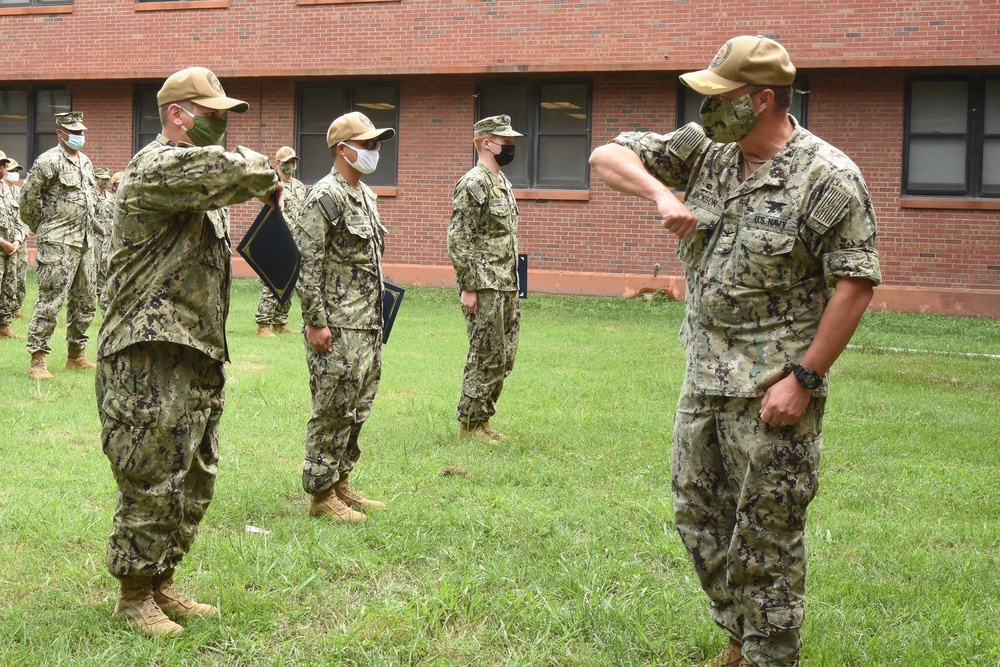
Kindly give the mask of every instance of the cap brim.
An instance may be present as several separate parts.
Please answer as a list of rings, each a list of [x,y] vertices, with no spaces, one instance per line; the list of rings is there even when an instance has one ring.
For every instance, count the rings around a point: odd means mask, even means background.
[[[741,82],[737,82],[726,79],[717,75],[707,69],[684,74],[679,77],[684,84],[703,95],[710,96],[717,95],[732,91],[744,86],[748,84]]]
[[[395,130],[391,128],[376,128],[355,136],[347,140],[356,141],[365,141],[370,140],[385,141],[393,139],[395,136]]]
[[[511,129],[511,130],[496,131],[488,133],[493,135],[503,137],[523,137],[524,135],[515,131]]]
[[[70,130],[79,131],[83,131],[87,130],[87,127],[81,123],[74,123],[69,125],[60,125],[62,128]]]
[[[220,96],[216,97],[192,99],[190,101],[207,108],[217,110],[232,111],[236,113],[244,113],[249,110],[250,106],[247,102],[225,96]]]

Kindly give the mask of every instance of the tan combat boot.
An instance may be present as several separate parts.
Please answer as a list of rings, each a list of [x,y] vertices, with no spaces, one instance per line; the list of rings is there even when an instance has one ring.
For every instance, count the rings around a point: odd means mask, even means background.
[[[258,324],[257,335],[263,337],[276,337],[276,335],[267,324]]]
[[[16,334],[11,330],[9,325],[5,324],[0,326],[0,339],[24,339],[24,337]]]
[[[703,667],[740,667],[748,663],[743,660],[742,653],[742,644],[736,641],[731,638],[722,652],[706,663]]]
[[[183,631],[183,627],[172,621],[166,616],[154,600],[152,577],[132,577],[121,580],[121,588],[119,598],[112,617],[118,619],[124,617],[148,637],[171,636],[179,636]]]
[[[277,325],[277,324],[272,326],[274,333],[278,334],[301,333],[296,330],[289,327],[285,324]]]
[[[352,508],[365,509],[386,509],[386,505],[379,501],[366,498],[361,493],[350,487],[348,480],[348,474],[342,474],[338,480],[334,485],[335,494],[343,503]]]
[[[45,361],[46,353],[40,351],[31,353],[31,363],[28,374],[29,378],[37,380],[45,380],[52,379],[53,375],[49,372]]]
[[[173,570],[169,570],[153,578],[153,599],[159,608],[174,619],[182,620],[192,618],[199,618],[209,615],[218,615],[218,609],[212,605],[200,603],[176,589],[173,580]]]
[[[467,426],[464,422],[460,424],[459,439],[465,440],[471,438],[485,438],[494,442],[506,439],[507,436],[493,428],[488,424],[487,420],[472,427]]]
[[[363,522],[367,519],[366,515],[349,507],[337,496],[335,488],[332,487],[326,491],[312,496],[309,510],[309,514],[314,517],[325,516],[339,522],[354,524]]]
[[[80,348],[77,349],[71,348],[68,351],[68,355],[65,368],[70,370],[77,369],[92,369],[97,368],[95,364],[87,360],[84,353],[84,349]]]

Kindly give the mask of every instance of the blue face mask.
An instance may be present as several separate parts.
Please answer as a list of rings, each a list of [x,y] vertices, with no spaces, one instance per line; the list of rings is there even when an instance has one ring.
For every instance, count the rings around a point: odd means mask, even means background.
[[[84,135],[68,134],[65,141],[66,146],[71,150],[78,151],[85,145],[85,139]]]

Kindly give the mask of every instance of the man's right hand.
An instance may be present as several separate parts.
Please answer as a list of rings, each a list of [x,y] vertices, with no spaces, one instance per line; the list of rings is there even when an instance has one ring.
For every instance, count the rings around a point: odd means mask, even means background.
[[[463,290],[460,297],[461,303],[466,312],[473,316],[476,315],[478,308],[478,291]]]
[[[661,217],[664,229],[680,238],[684,238],[690,235],[695,229],[698,221],[696,216],[675,196],[671,194],[659,197],[655,202],[658,212]]]
[[[0,248],[5,254],[9,255],[13,255],[17,250],[12,242],[10,242],[5,240],[0,242]]]
[[[306,332],[307,340],[314,348],[318,353],[329,353],[332,349],[332,334],[328,326],[320,327],[314,327],[306,324]]]

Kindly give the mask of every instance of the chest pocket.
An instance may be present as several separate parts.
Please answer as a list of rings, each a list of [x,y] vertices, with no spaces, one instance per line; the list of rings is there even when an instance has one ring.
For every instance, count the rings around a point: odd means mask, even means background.
[[[517,211],[515,206],[512,206],[510,201],[504,197],[492,197],[489,202],[489,216],[494,220],[504,229],[508,231],[517,231],[515,228],[515,215]]]
[[[66,189],[80,189],[82,181],[81,175],[78,169],[62,169],[59,174],[59,181]]]
[[[717,211],[701,205],[689,198],[685,205],[697,218],[696,228],[693,233],[679,241],[677,253],[680,260],[688,267],[697,266],[705,253],[709,250],[715,230],[722,215],[722,211]]]
[[[790,228],[783,231],[761,229],[756,227],[744,227],[740,230],[738,239],[739,255],[739,264],[736,269],[734,279],[735,283],[749,287],[782,290],[788,290],[793,285],[792,265],[793,251],[797,237],[794,232],[798,227],[790,222]]]

